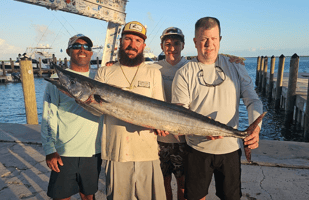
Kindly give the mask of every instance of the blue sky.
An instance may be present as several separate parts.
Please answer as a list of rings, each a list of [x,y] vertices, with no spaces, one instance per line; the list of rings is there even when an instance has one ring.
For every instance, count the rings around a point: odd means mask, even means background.
[[[173,26],[181,28],[185,35],[185,48],[181,54],[185,56],[196,55],[196,50],[193,42],[195,22],[201,17],[210,16],[217,17],[221,21],[222,35],[220,53],[232,54],[244,57],[249,57],[280,55],[290,56],[296,53],[300,55],[309,55],[309,0],[296,0],[292,1],[282,0],[264,0],[254,1],[248,0],[220,1],[192,0],[129,0],[126,7],[126,22],[136,20],[147,26],[148,36],[146,43],[155,55],[160,54],[160,35],[165,28]],[[60,11],[52,11],[45,8],[10,0],[0,0],[0,60],[11,58],[15,59],[18,53],[24,53],[28,46],[49,45],[53,47],[52,51],[59,58],[66,57],[65,51],[69,37],[78,33],[82,33],[90,37],[96,45],[104,45],[107,22]]]

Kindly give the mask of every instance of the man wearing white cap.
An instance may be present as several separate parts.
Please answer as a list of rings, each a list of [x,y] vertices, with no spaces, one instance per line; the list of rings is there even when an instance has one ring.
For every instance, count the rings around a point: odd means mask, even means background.
[[[94,195],[98,189],[98,180],[102,162],[101,157],[101,146],[100,135],[98,134],[99,118],[84,109],[76,103],[74,99],[60,92],[54,85],[48,83],[45,90],[43,106],[43,112],[41,128],[42,145],[46,155],[46,162],[48,167],[52,170],[48,187],[47,195],[54,199],[69,199],[73,195],[79,193],[83,200],[90,200],[95,199]],[[70,66],[68,70],[94,79],[95,74],[89,70],[93,44],[89,38],[81,34],[79,34],[70,38],[66,52],[70,57]],[[52,75],[52,78],[56,78],[56,75]]]
[[[111,116],[105,115],[103,123],[104,126],[102,136],[102,159],[107,160],[105,173],[106,175],[107,199],[122,200],[143,199],[162,200],[166,199],[163,180],[158,153],[157,137],[152,130],[125,122]],[[110,84],[135,93],[156,99],[164,101],[164,94],[163,83],[160,71],[151,65],[145,64],[143,52],[145,47],[146,33],[146,28],[139,22],[133,21],[126,24],[122,31],[122,36],[120,40],[119,61],[113,65],[108,67],[101,67],[98,71],[95,80]]]
[[[185,140],[184,136],[180,136],[178,140],[172,135],[164,136],[158,136],[158,142],[160,149],[159,154],[161,163],[161,167],[164,178],[164,184],[166,192],[167,200],[171,200],[172,198],[171,179],[173,173],[176,178],[177,182],[177,192],[178,200],[184,199],[184,169],[183,162],[185,154]],[[161,72],[164,82],[164,86],[166,101],[170,103],[171,101],[171,88],[173,79],[176,71],[188,62],[185,58],[181,56],[181,52],[184,48],[184,36],[181,29],[174,27],[170,27],[165,29],[160,37],[161,41],[161,48],[165,55],[165,59],[158,61],[157,65]]]

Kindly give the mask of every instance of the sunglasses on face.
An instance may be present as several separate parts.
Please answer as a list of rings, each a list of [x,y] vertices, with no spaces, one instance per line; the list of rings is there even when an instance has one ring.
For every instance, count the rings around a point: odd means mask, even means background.
[[[164,34],[171,33],[175,33],[182,34],[182,31],[180,29],[176,28],[172,28],[167,30],[166,30]]]
[[[75,44],[73,44],[68,48],[73,49],[81,49],[82,46],[85,50],[90,51],[92,50],[91,46],[90,46],[87,44],[73,43]]]

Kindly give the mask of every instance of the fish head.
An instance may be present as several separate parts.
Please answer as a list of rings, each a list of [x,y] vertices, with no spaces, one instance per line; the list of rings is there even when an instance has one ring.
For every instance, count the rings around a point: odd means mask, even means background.
[[[65,91],[71,96],[77,100],[83,102],[87,101],[92,94],[92,88],[88,81],[86,80],[89,79],[89,78],[79,74],[66,70],[63,69],[58,66],[54,66],[57,72],[60,84],[61,84],[62,88],[65,88]]]

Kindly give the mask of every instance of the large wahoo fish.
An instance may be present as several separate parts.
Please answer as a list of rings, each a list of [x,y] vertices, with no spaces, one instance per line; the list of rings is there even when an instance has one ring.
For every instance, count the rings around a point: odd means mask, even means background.
[[[54,65],[58,75],[59,79],[55,79],[45,78],[45,79],[58,87],[62,91],[73,98],[84,108],[95,115],[101,116],[102,114],[106,114],[127,122],[144,127],[148,128],[168,131],[170,133],[176,135],[185,135],[214,136],[234,137],[243,139],[249,135],[256,127],[259,124],[266,113],[264,113],[257,118],[245,131],[240,131],[202,115],[180,106],[154,99],[144,96],[120,89],[120,88],[99,82],[87,77],[63,69],[58,66]],[[245,146],[245,152],[248,162],[251,163],[251,150]]]

